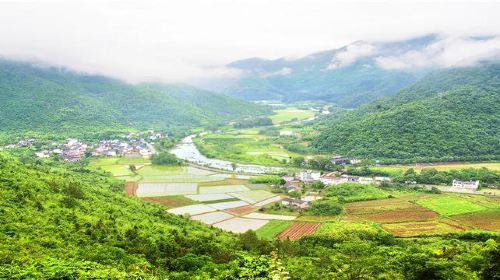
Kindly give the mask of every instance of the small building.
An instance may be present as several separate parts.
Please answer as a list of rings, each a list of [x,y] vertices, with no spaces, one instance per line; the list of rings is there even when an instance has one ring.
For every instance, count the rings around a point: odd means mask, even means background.
[[[348,157],[336,155],[337,156],[333,156],[331,160],[332,163],[338,165],[338,164],[342,165],[351,164],[356,164],[362,161],[359,160],[359,159]]]
[[[303,182],[308,183],[312,183],[312,182],[320,179],[321,175],[321,173],[316,171],[308,170],[304,171],[302,171],[297,174],[297,179],[298,179]]]
[[[337,172],[331,172],[329,173],[324,175],[319,178],[319,182],[320,181],[325,185],[334,185],[347,182],[347,178],[338,175],[341,175]]]
[[[50,152],[47,150],[42,150],[44,151],[36,152],[35,151],[35,155],[40,158],[46,158],[50,157]]]
[[[453,180],[452,185],[453,188],[457,189],[476,190],[478,189],[479,185],[479,181],[477,180],[463,181],[457,180]]]
[[[299,199],[293,198],[286,198],[282,200],[282,204],[286,206],[288,206],[292,208],[304,209],[309,207],[309,203],[310,202]]]

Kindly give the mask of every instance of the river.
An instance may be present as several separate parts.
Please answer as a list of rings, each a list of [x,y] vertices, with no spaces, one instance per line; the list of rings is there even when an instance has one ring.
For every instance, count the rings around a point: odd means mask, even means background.
[[[223,170],[229,171],[234,171],[240,173],[262,174],[271,173],[277,173],[286,172],[286,169],[282,167],[272,167],[259,165],[247,164],[234,163],[230,161],[208,158],[201,153],[193,142],[193,138],[197,135],[191,135],[186,137],[171,150],[170,152],[179,158],[187,161],[193,164]],[[235,169],[233,170],[233,166]]]

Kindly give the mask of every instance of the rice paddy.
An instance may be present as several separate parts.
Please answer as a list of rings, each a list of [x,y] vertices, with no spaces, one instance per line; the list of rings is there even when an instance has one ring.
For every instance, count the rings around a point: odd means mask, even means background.
[[[223,186],[201,187],[199,189],[200,194],[210,194],[223,193],[227,193],[240,192],[249,191],[249,189],[243,185],[225,185]]]
[[[215,212],[216,210],[215,208],[208,206],[204,204],[195,204],[197,205],[193,205],[185,206],[177,208],[169,209],[168,212],[173,214],[182,215],[188,214],[192,216],[195,215],[211,212]]]
[[[235,218],[230,219],[217,223],[213,224],[213,226],[221,229],[235,233],[243,233],[249,230],[254,230],[254,231],[260,228],[269,222],[268,220],[251,219],[235,217]]]
[[[234,216],[225,212],[217,211],[218,212],[213,212],[197,215],[190,217],[194,220],[196,220],[210,225],[216,223],[229,219],[233,218]]]
[[[167,196],[182,195],[197,194],[197,185],[194,183],[140,183],[136,193],[137,197],[144,197]]]

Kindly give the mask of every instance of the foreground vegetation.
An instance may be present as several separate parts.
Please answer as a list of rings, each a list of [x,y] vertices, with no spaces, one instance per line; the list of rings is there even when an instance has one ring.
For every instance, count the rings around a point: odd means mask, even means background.
[[[121,182],[90,170],[80,164],[62,165],[56,162],[21,162],[0,155],[0,239],[0,278],[18,279],[35,278],[119,278],[153,277],[176,279],[188,279],[196,276],[206,279],[270,279],[288,274],[291,279],[349,278],[356,274],[356,279],[388,277],[392,279],[490,279],[498,274],[498,236],[485,233],[451,236],[443,238],[400,240],[381,230],[366,232],[357,227],[344,228],[325,226],[317,234],[298,241],[269,242],[260,240],[251,232],[240,235],[226,233],[187,219],[165,213],[161,207],[128,197],[123,193]],[[278,223],[262,235],[269,236],[275,234],[272,228],[283,226]]]

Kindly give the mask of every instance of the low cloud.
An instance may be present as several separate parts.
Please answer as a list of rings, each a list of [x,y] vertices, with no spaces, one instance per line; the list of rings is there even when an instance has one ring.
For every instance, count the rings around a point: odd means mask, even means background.
[[[284,67],[278,71],[270,73],[269,73],[262,75],[263,77],[278,76],[286,76],[292,73],[293,70],[292,69],[287,67]]]
[[[347,46],[344,50],[337,53],[331,63],[327,68],[329,70],[348,66],[355,62],[357,59],[369,56],[374,54],[376,50],[375,46],[369,43],[363,42],[357,42]]]
[[[427,68],[434,67],[443,68],[473,65],[483,60],[500,56],[500,36],[496,36],[480,40],[463,37],[457,37],[443,38],[419,50],[412,50],[396,56],[386,55],[382,55],[376,58],[376,63],[381,67],[385,69],[404,69]]]

